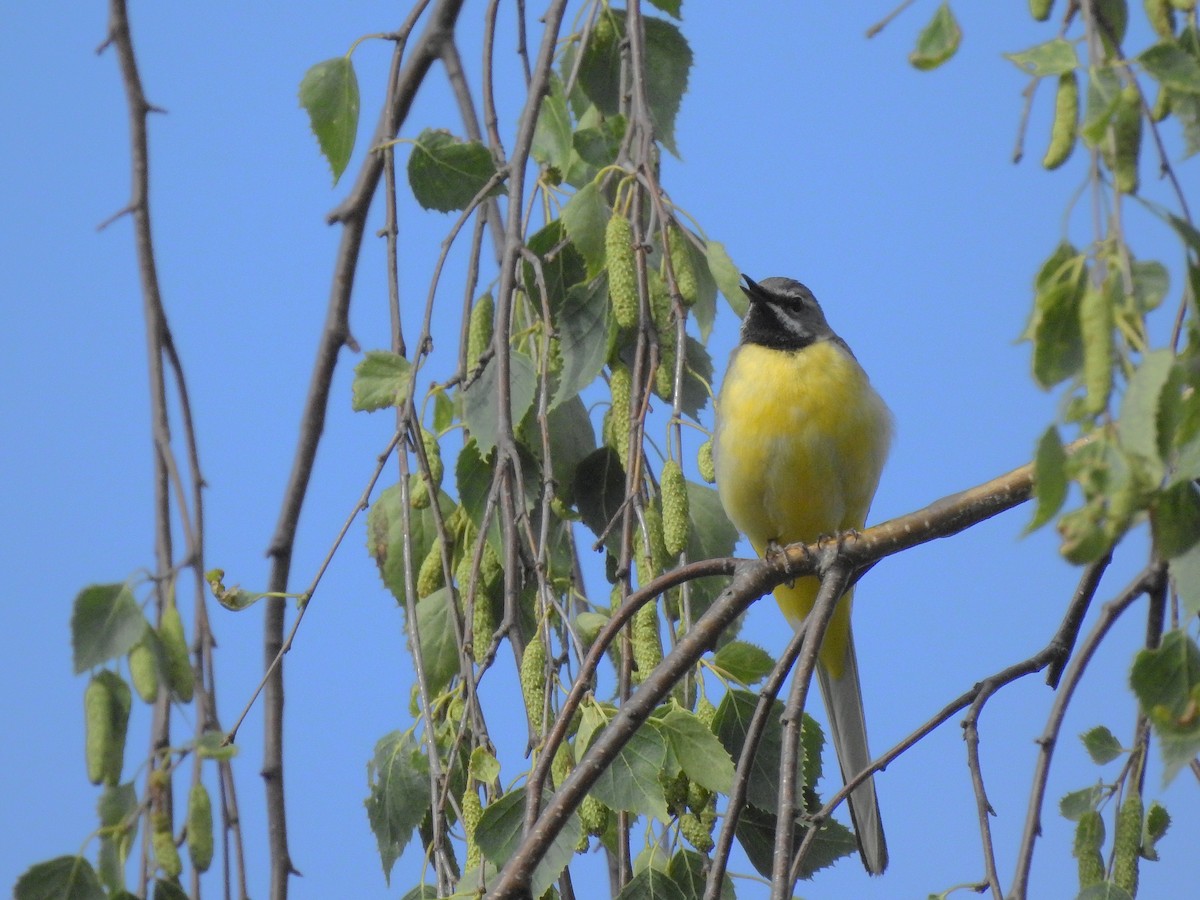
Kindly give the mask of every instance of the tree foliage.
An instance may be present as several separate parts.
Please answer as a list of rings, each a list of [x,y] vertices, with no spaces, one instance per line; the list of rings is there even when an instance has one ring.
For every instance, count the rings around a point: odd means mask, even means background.
[[[1142,714],[1125,740],[1098,725],[1083,740],[1098,766],[1124,759],[1119,776],[1063,797],[1059,812],[1075,824],[1080,896],[1136,896],[1139,860],[1155,860],[1170,818],[1160,803],[1143,801],[1146,756],[1156,744],[1169,780],[1200,752],[1200,651],[1192,635],[1200,601],[1200,353],[1200,242],[1161,125],[1177,121],[1186,157],[1200,148],[1200,38],[1194,2],[1147,0],[1142,11],[1119,0],[1029,4],[1048,40],[1009,56],[1037,87],[1056,92],[1046,169],[1086,152],[1091,233],[1071,231],[1036,265],[1027,331],[1034,381],[1062,401],[1028,466],[941,507],[836,542],[738,569],[730,559],[737,539],[710,484],[714,364],[706,347],[720,302],[743,313],[738,270],[719,240],[676,203],[660,177],[661,152],[678,154],[674,124],[694,65],[678,2],[580,4],[568,22],[565,2],[550,2],[526,56],[527,102],[516,122],[497,123],[492,97],[455,80],[464,120],[411,134],[406,111],[433,59],[448,54],[462,3],[440,0],[382,39],[396,44],[384,107],[355,188],[332,218],[359,237],[373,196],[386,202],[393,331],[358,359],[349,402],[357,412],[394,416],[395,434],[364,492],[366,550],[402,615],[416,675],[410,717],[375,745],[365,806],[386,878],[410,842],[419,841],[430,866],[407,895],[569,896],[574,856],[599,849],[612,858],[616,896],[737,896],[726,869],[733,843],[780,895],[856,849],[852,832],[830,816],[834,799],[817,793],[825,737],[803,710],[803,687],[778,700],[785,675],[819,635],[801,632],[780,661],[739,637],[740,611],[776,584],[819,567],[829,581],[1034,497],[1031,530],[1056,523],[1064,557],[1085,568],[1056,643],[957,701],[931,727],[970,707],[969,723],[994,691],[1045,666],[1060,685],[1059,714],[1112,621],[1147,595],[1151,633],[1129,662]],[[165,431],[157,465],[182,499],[163,498],[154,577],[82,589],[71,622],[76,673],[92,673],[86,692],[88,777],[102,787],[95,847],[31,866],[14,888],[16,897],[184,896],[179,845],[188,844],[192,895],[213,858],[214,826],[241,847],[231,763],[237,729],[219,723],[205,590],[236,611],[265,598],[278,655],[266,672],[268,721],[282,714],[281,660],[320,584],[289,594],[290,544],[338,350],[349,342],[345,318],[356,253],[337,259],[335,299],[305,423],[266,591],[226,588],[222,570],[204,570],[193,434],[184,428],[196,492],[188,496]],[[361,134],[354,48],[309,69],[298,93],[337,182]],[[441,279],[448,255],[431,262],[424,304],[398,301],[398,211],[411,205],[448,214],[446,248],[466,245],[465,293],[456,297]],[[1153,165],[1177,188],[1175,206],[1151,209],[1177,233],[1186,280],[1172,287],[1166,261],[1139,259],[1122,215]],[[1075,648],[1080,619],[1124,536],[1148,520],[1154,543],[1144,569]],[[480,696],[504,665],[517,667],[529,760],[500,758],[494,730],[515,726]],[[944,66],[959,51],[963,31],[948,3],[937,8],[908,59],[920,71]],[[1048,724],[1018,868],[1003,891],[1023,897],[1059,717]],[[290,875],[281,781],[268,778],[274,896],[285,896]],[[135,692],[153,719],[154,744],[139,775],[126,762],[125,735]],[[114,0],[113,49],[134,60],[122,2]],[[792,861],[785,884],[772,869],[781,826]],[[195,619],[185,627],[176,598],[191,572]],[[174,367],[185,407],[183,373],[166,340],[151,372]],[[982,847],[993,895],[1003,892],[986,828]],[[171,550],[171,502],[188,545],[181,561]],[[191,711],[192,736],[171,739],[177,708]],[[1155,34],[1149,47],[1130,47],[1131,18]],[[1167,339],[1155,342],[1154,313],[1174,318]],[[222,854],[247,896],[239,852]],[[183,777],[191,777],[182,815],[172,795]],[[219,821],[202,778],[217,778]],[[295,599],[292,632],[283,636],[285,603]],[[137,885],[125,882],[129,857],[140,859]],[[149,324],[161,337],[167,322],[161,305]],[[435,322],[461,321],[455,342]],[[798,685],[811,676],[811,658],[796,669]],[[638,855],[633,835],[654,848]]]

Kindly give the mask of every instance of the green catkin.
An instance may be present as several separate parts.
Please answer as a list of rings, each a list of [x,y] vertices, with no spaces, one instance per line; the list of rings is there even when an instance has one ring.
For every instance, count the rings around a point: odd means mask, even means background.
[[[664,543],[667,555],[674,560],[686,549],[689,533],[689,509],[686,482],[680,464],[675,459],[668,459],[663,467],[661,481],[663,532]]]
[[[475,838],[478,824],[482,816],[483,810],[481,801],[476,790],[473,786],[468,786],[464,792],[461,801],[462,822],[466,838],[466,859],[465,864],[467,871],[477,869],[481,863],[481,852]]]
[[[181,702],[187,703],[192,700],[194,692],[194,675],[189,654],[181,616],[176,606],[171,602],[164,610],[159,629],[159,635],[162,646],[167,679],[172,691]]]
[[[472,621],[472,654],[474,661],[478,664],[484,664],[496,625],[491,599],[485,592],[478,592],[474,602]]]
[[[85,714],[85,751],[88,780],[93,784],[98,785],[104,781],[111,745],[113,741],[112,728],[112,709],[113,699],[108,686],[101,677],[97,676],[92,678],[85,690],[84,700]]]
[[[210,797],[204,785],[198,782],[190,788],[187,816],[187,843],[188,851],[193,867],[199,872],[205,872],[210,866],[213,858],[214,842],[212,810]]]
[[[610,379],[610,388],[612,403],[609,419],[609,444],[617,453],[623,467],[627,472],[629,468],[629,445],[632,385],[630,372],[627,366],[619,362],[613,364]]]
[[[494,299],[490,293],[485,293],[476,302],[471,312],[468,328],[467,357],[468,373],[478,368],[480,358],[490,346],[493,337]]]
[[[1085,411],[1091,415],[1098,415],[1107,408],[1112,382],[1113,333],[1113,312],[1108,292],[1096,287],[1089,287],[1084,293],[1079,309],[1079,314],[1084,357],[1084,383],[1086,391]]]
[[[664,789],[664,795],[668,808],[673,814],[682,815],[686,810],[689,781],[687,774],[681,770],[676,776],[664,779],[660,774],[660,781]]]
[[[681,230],[675,226],[669,226],[668,231],[668,252],[672,268],[683,305],[689,309],[698,299],[698,284],[695,270],[687,239]]]
[[[584,834],[600,836],[604,832],[608,825],[609,809],[593,795],[589,794],[580,802],[579,815]]]
[[[1114,883],[1132,896],[1136,898],[1139,876],[1139,857],[1141,845],[1144,812],[1141,794],[1136,789],[1128,792],[1118,811],[1114,833],[1112,878]]]
[[[1142,135],[1142,121],[1140,95],[1135,85],[1127,85],[1122,91],[1114,116],[1111,128],[1112,154],[1112,168],[1115,188],[1122,194],[1137,193],[1139,182],[1138,166]]]
[[[1041,22],[1045,21],[1049,18],[1053,4],[1053,0],[1029,0],[1029,9],[1031,14],[1035,20]]]
[[[489,542],[485,542],[481,559],[480,574],[480,583],[490,589],[500,584],[503,577],[503,569],[501,560],[498,554]]]
[[[424,599],[445,585],[445,581],[442,560],[442,550],[443,542],[439,539],[435,539],[421,563],[418,572],[416,580],[416,591],[418,599]]]
[[[662,344],[660,348],[660,361],[655,373],[653,389],[656,396],[667,402],[671,402],[674,396],[675,376],[678,356],[675,347]]]
[[[1056,92],[1055,109],[1050,142],[1042,163],[1047,170],[1053,170],[1065,163],[1073,151],[1077,138],[1079,111],[1079,86],[1076,74],[1073,70],[1060,75]]]
[[[700,476],[707,483],[712,484],[716,481],[714,456],[713,454],[714,448],[713,441],[711,438],[700,445],[698,450],[697,463]]]
[[[662,513],[657,503],[647,502],[643,508],[646,530],[646,535],[650,550],[650,567],[647,571],[648,578],[640,584],[643,586],[666,569],[670,558],[667,551],[664,538],[664,526]]]
[[[1079,885],[1081,891],[1104,881],[1105,875],[1104,862],[1100,852],[1104,839],[1104,830],[1103,819],[1098,811],[1092,810],[1083,815],[1077,823],[1074,840],[1073,855],[1077,857]]]
[[[431,432],[422,427],[421,432],[422,444],[430,470],[430,478],[435,489],[440,488],[444,473],[444,465],[441,455],[437,437]]]
[[[656,604],[650,601],[637,610],[633,617],[631,641],[635,668],[633,675],[635,682],[640,683],[661,663],[663,656],[661,641],[658,628]]]
[[[526,647],[520,664],[520,683],[529,720],[540,734],[546,696],[546,672],[547,654],[545,645],[540,634],[536,634]]]
[[[93,677],[85,690],[85,751],[88,779],[94,784],[116,785],[120,783],[129,718],[132,706],[132,692],[123,678],[110,670],[102,670]]]
[[[621,328],[630,329],[637,325],[639,317],[639,301],[631,221],[615,211],[609,219],[605,233],[605,243],[610,300],[615,318]]]
[[[705,827],[699,816],[689,812],[681,816],[679,820],[681,834],[699,853],[706,854],[713,849],[714,843],[709,828]]]
[[[142,700],[147,703],[153,703],[157,700],[159,684],[158,677],[158,669],[154,652],[148,643],[148,639],[134,646],[130,651],[128,656],[131,678],[134,688]]]
[[[182,863],[171,832],[169,819],[162,813],[158,813],[153,817],[152,846],[158,867],[169,879],[177,879],[182,871]]]
[[[570,772],[573,767],[573,755],[569,744],[564,739],[559,745],[552,760],[550,773],[553,785],[555,789],[559,788]]]

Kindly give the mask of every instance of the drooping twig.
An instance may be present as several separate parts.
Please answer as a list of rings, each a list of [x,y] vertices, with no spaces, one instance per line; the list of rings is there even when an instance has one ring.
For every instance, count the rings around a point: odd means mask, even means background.
[[[812,610],[806,618],[806,634],[793,676],[793,682],[783,719],[783,742],[780,758],[780,789],[773,860],[771,895],[773,900],[785,900],[792,896],[795,883],[789,866],[793,844],[798,787],[795,775],[798,763],[802,758],[800,739],[803,711],[823,640],[836,607],[850,580],[851,571],[835,558],[833,566],[824,576]]]
[[[1124,611],[1144,593],[1155,591],[1166,576],[1165,563],[1151,562],[1118,597],[1102,606],[1100,617],[1064,674],[1064,679],[1049,713],[1046,726],[1039,741],[1040,749],[1035,769],[1029,805],[1021,844],[1018,851],[1016,868],[1010,891],[1010,896],[1023,897],[1027,895],[1030,870],[1035,842],[1041,831],[1041,813],[1053,752],[1067,707],[1091,657],[1112,626]]]

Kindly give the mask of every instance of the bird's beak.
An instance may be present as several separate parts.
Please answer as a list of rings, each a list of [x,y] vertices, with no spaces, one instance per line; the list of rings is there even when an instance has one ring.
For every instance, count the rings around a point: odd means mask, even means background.
[[[752,303],[755,300],[761,295],[762,291],[758,283],[743,273],[741,277],[745,283],[742,287],[743,292]]]

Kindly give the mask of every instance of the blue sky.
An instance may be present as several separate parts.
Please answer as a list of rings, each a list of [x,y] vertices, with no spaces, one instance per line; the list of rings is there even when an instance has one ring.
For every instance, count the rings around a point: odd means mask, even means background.
[[[1028,312],[1032,274],[1068,228],[1063,211],[1086,175],[1082,151],[1054,175],[1040,169],[1052,98],[1043,88],[1032,111],[1027,162],[1010,164],[1026,78],[1000,55],[1053,37],[1017,4],[955,4],[966,34],[958,57],[935,73],[917,73],[905,59],[934,3],[922,2],[871,41],[863,33],[892,4],[764,4],[685,4],[684,30],[696,59],[676,129],[683,160],[664,160],[662,183],[751,277],[793,275],[813,289],[897,416],[898,436],[871,519],[894,517],[1026,462],[1056,404],[1029,380],[1029,348],[1016,342]],[[95,228],[128,200],[127,114],[114,56],[93,54],[105,33],[104,5],[57,2],[26,5],[0,29],[0,110],[9,124],[0,175],[7,213],[0,235],[4,301],[0,525],[10,618],[0,637],[9,672],[1,763],[11,824],[0,852],[0,884],[9,886],[30,863],[76,850],[94,826],[95,795],[83,772],[82,676],[72,676],[68,626],[72,598],[86,583],[121,580],[152,561],[150,450],[143,324],[129,221]],[[207,494],[208,560],[248,588],[261,584],[324,308],[339,230],[323,223],[348,186],[333,189],[295,95],[307,66],[345,51],[359,35],[396,28],[404,11],[386,3],[275,3],[135,4],[132,24],[148,97],[169,112],[151,119],[153,220],[165,300],[196,408]],[[367,760],[378,737],[407,723],[410,670],[398,612],[366,554],[360,521],[326,575],[287,662],[287,783],[296,897],[397,897],[415,880],[420,854],[406,854],[386,887],[363,808]],[[873,750],[880,753],[977,680],[1038,650],[1051,636],[1079,573],[1059,559],[1052,530],[1022,538],[1027,508],[878,565],[857,591],[856,630]],[[960,728],[953,721],[891,766],[878,780],[893,862],[885,878],[868,881],[856,860],[846,860],[799,891],[806,896],[917,897],[982,877],[978,832]],[[1053,808],[1061,794],[1118,773],[1091,765],[1074,735],[1097,723],[1127,736],[1135,710],[1123,676],[1143,630],[1139,604],[1108,638],[1071,708],[1053,772],[1034,870],[1034,896],[1072,896],[1071,832]],[[391,434],[388,418],[350,413],[351,354],[343,353],[326,430],[300,529],[293,567],[296,589],[308,582]],[[980,726],[1001,879],[1010,879],[1039,735],[1054,695],[1037,676],[1008,688],[989,705]],[[260,678],[261,611],[231,614],[213,606],[221,719],[232,721]],[[1142,865],[1143,896],[1178,896],[1195,871],[1188,847],[1200,824],[1187,776],[1160,795],[1156,760],[1146,785],[1176,817],[1158,863]],[[254,896],[266,894],[265,824],[260,783],[260,709],[243,726],[237,774]],[[387,346],[383,242],[367,239],[350,324],[363,348]],[[405,295],[422,298],[448,217],[409,209],[400,230]],[[1131,208],[1126,225],[1139,258],[1162,260],[1174,274],[1168,308],[1179,301],[1178,250],[1160,225]],[[391,48],[376,40],[356,51],[366,133],[381,98]],[[436,69],[403,134],[429,126],[462,130]],[[1146,559],[1143,533],[1125,542],[1099,595],[1113,597]],[[773,603],[752,609],[745,635],[777,653],[788,637]],[[477,86],[476,52],[483,3],[467,4],[461,44]],[[723,307],[709,348],[720,371],[736,336],[736,318]],[[501,127],[511,129],[521,97],[506,85],[500,89]],[[139,706],[127,761],[145,744],[147,710]],[[1144,158],[1145,194],[1167,199]],[[1193,161],[1180,170],[1185,186],[1196,184]]]

